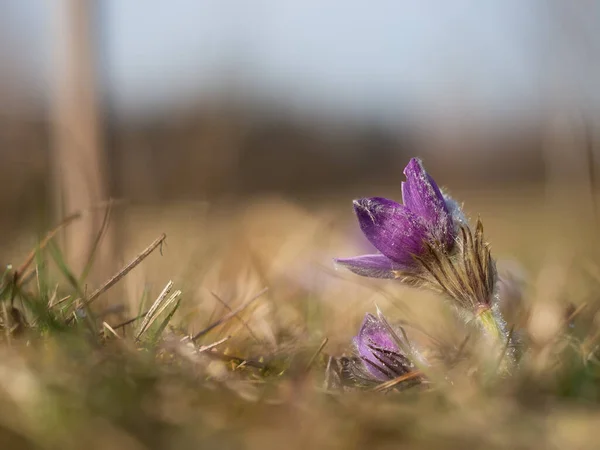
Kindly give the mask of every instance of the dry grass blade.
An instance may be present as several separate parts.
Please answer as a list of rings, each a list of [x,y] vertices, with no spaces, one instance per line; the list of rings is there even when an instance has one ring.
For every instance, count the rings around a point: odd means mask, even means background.
[[[260,341],[256,335],[252,330],[246,321],[237,314],[235,316],[242,324],[247,330],[252,337],[256,342],[260,343]],[[221,299],[218,295],[211,291],[211,295],[229,311],[232,312],[233,310],[225,301]]]
[[[99,288],[95,291],[84,301],[80,307],[85,307],[92,303],[92,302],[109,289],[124,277],[147,257],[158,247],[163,243],[166,238],[166,234],[163,233],[143,251],[131,261],[116,274],[108,280]],[[71,317],[68,322],[69,323],[74,319]]]
[[[404,328],[409,328],[414,330],[418,332],[438,346],[442,346],[443,342],[442,340],[426,330],[426,329],[413,322],[409,322],[405,320],[399,320],[398,325],[403,328],[403,333],[406,335]]]
[[[21,287],[28,284],[35,277],[36,273],[36,269],[29,267],[23,274],[17,278],[16,285],[17,287]]]
[[[163,303],[159,310],[155,312],[151,317],[150,314],[146,315],[145,319],[149,319],[147,324],[144,328],[139,331],[141,331],[138,335],[137,339],[148,329],[152,326],[152,325],[163,312],[175,302],[176,302],[182,293],[180,290],[177,290]],[[174,313],[174,311],[171,312]]]
[[[465,337],[462,341],[458,348],[458,349],[453,359],[456,364],[462,357],[466,349],[467,345],[471,338],[472,334],[470,333],[465,336]]]
[[[169,294],[173,286],[173,282],[169,281],[165,286],[161,292],[144,317],[145,317],[140,327],[140,330],[146,328],[150,318]],[[140,334],[139,331],[136,336]]]
[[[57,301],[57,298],[58,294],[59,284],[57,283],[54,288],[54,289],[49,297],[48,302],[48,307],[50,310]]]
[[[167,296],[170,292],[173,286],[173,282],[169,281],[163,290],[157,298],[145,316],[140,328],[136,334],[135,338],[136,342],[141,336],[165,310],[170,305],[181,295],[181,291],[175,291],[172,295],[167,298]]]
[[[333,382],[332,378],[334,377],[335,373],[335,372],[332,368],[332,364],[334,360],[333,356],[328,356],[328,359],[327,364],[325,370],[325,378],[323,384],[323,388],[327,391],[328,391],[332,388],[333,384]]]
[[[122,339],[122,338],[108,323],[104,322],[103,323],[103,328],[105,328],[107,330],[118,339]]]
[[[249,300],[237,308],[199,332],[194,335],[190,340],[195,341],[216,327],[226,322],[232,318],[235,317],[268,291],[268,288],[265,288]]]
[[[219,340],[215,342],[205,346],[200,346],[202,347],[198,348],[197,353],[201,353],[207,351],[208,351],[229,340],[233,336],[226,336],[226,337]]]
[[[403,382],[406,381],[417,378],[422,376],[422,372],[418,370],[416,371],[410,372],[401,376],[381,384],[372,389],[375,392],[381,392],[389,389],[394,387]]]
[[[53,308],[57,306],[59,306],[63,304],[72,298],[71,294],[66,296],[58,300],[51,305],[50,304],[49,308]]]
[[[567,325],[576,317],[588,306],[587,303],[581,303],[565,320],[565,324]]]
[[[309,372],[317,358],[320,353],[321,353],[328,342],[329,339],[326,336],[326,339],[325,337],[316,351],[312,356],[309,361],[306,367],[306,372]]]
[[[98,249],[108,229],[113,203],[111,198],[108,205],[105,209],[104,217],[99,230],[96,236],[92,245],[90,253],[88,259],[80,276],[79,279],[82,283],[86,280],[93,266],[94,260]]]
[[[58,232],[75,221],[83,217],[93,211],[100,209],[110,208],[119,202],[112,199],[100,203],[90,208],[73,213],[62,220],[55,228],[48,232],[37,248],[31,251],[23,263],[18,268],[15,272],[15,281],[19,284],[21,283],[22,275],[26,271],[33,261],[37,252],[46,247],[51,240],[55,237]]]
[[[149,312],[150,311],[147,311],[134,317],[126,320],[125,321],[118,324],[113,327],[115,330],[126,326],[131,324],[140,319],[146,317]]]

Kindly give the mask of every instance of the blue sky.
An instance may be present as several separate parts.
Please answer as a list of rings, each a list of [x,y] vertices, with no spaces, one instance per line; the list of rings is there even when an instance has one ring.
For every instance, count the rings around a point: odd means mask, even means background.
[[[579,11],[552,0],[452,0],[381,0],[369,2],[354,0],[145,0],[103,0],[99,20],[103,89],[116,109],[123,114],[138,115],[194,99],[211,98],[217,90],[227,87],[251,99],[267,99],[293,108],[347,114],[366,114],[390,118],[409,111],[432,111],[467,103],[490,112],[538,109],[557,79],[578,102],[599,103],[595,83],[598,73],[589,56],[579,56],[580,46],[596,42],[593,30],[597,29],[600,7],[583,0]],[[0,37],[21,53],[27,82],[47,92],[51,70],[53,5],[58,1],[4,0],[1,23],[7,30]],[[575,40],[562,39],[562,27],[566,36],[577,35]]]

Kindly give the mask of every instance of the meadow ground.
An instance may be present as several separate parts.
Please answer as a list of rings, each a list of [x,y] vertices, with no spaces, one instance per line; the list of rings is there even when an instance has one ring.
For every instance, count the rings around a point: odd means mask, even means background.
[[[424,347],[440,343],[451,359],[469,341],[468,332],[438,295],[401,286],[397,281],[364,279],[333,266],[332,258],[369,252],[369,246],[359,230],[350,205],[355,192],[326,198],[286,200],[271,195],[238,201],[173,204],[169,206],[119,206],[116,222],[124,265],[164,232],[167,243],[148,256],[116,285],[100,296],[97,310],[74,313],[76,306],[96,289],[72,275],[53,244],[40,249],[23,284],[7,272],[4,279],[0,357],[0,448],[96,449],[279,448],[597,448],[597,425],[600,421],[600,369],[597,350],[600,337],[600,241],[594,204],[586,187],[573,187],[570,191],[540,187],[453,192],[471,218],[481,217],[501,274],[510,273],[514,297],[510,326],[527,341],[518,367],[508,375],[481,373],[481,354],[474,350],[457,363],[433,367],[422,384],[405,389],[342,389],[332,382],[334,359],[352,352],[351,342],[365,314],[380,308],[392,323],[404,322],[410,338]],[[16,268],[36,244],[33,234],[26,233],[3,251]],[[363,195],[400,196],[398,187],[369,188]],[[157,309],[124,326],[119,324],[148,310],[158,297]],[[125,310],[103,317],[101,308],[122,306]],[[173,284],[168,295],[159,295],[171,280]]]

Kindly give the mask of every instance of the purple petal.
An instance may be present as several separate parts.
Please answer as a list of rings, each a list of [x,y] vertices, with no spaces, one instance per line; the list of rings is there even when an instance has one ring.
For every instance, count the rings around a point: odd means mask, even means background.
[[[421,161],[416,158],[412,158],[404,170],[406,178],[406,182],[402,183],[403,202],[411,211],[430,222],[435,222],[442,211],[448,213],[443,196],[438,186],[428,173],[425,171]]]
[[[389,279],[396,278],[396,271],[401,270],[408,270],[410,267],[405,267],[400,264],[394,262],[382,254],[374,254],[372,255],[364,255],[350,258],[336,259],[336,263],[343,266],[358,275],[375,278],[385,278]]]
[[[450,248],[454,242],[455,234],[450,213],[447,205],[439,188],[433,179],[424,169],[420,160],[416,158],[412,158],[404,170],[406,181],[402,183],[402,192],[404,205],[412,212],[424,220],[428,226],[432,238],[437,239]]]
[[[365,367],[371,375],[380,380],[384,381],[398,376],[407,371],[408,359],[403,356],[388,330],[376,317],[371,314],[366,315],[358,335],[354,340],[357,350],[364,363]]]
[[[424,241],[427,237],[428,231],[425,225],[411,212],[404,206],[384,198],[375,197],[354,200],[354,207],[361,229],[369,241],[384,255],[393,261],[407,267],[414,264],[413,255],[419,255],[422,251]]]

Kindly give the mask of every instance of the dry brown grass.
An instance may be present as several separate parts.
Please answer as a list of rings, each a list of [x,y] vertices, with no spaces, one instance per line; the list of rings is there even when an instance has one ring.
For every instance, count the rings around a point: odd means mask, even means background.
[[[5,448],[366,448],[594,448],[600,391],[597,365],[599,285],[597,228],[583,189],[549,199],[541,188],[496,192],[452,192],[463,201],[470,217],[481,216],[492,251],[503,269],[518,261],[529,276],[522,302],[528,312],[515,315],[530,341],[518,373],[507,379],[485,380],[475,374],[476,355],[444,373],[433,374],[428,388],[396,393],[326,391],[323,387],[327,357],[345,355],[365,313],[380,307],[391,321],[406,321],[410,337],[425,346],[438,339],[455,348],[465,340],[465,330],[437,295],[398,286],[394,281],[368,280],[334,269],[331,258],[359,254],[368,248],[353,218],[350,197],[291,201],[271,196],[235,202],[173,204],[167,207],[124,207],[119,216],[123,262],[127,262],[163,232],[167,234],[167,246],[149,256],[120,282],[120,288],[105,294],[113,303],[125,303],[130,316],[138,314],[143,297],[148,308],[170,279],[182,292],[180,308],[160,339],[132,341],[140,322],[116,330],[117,316],[104,319],[112,329],[100,346],[69,332],[26,333],[0,346],[0,444]],[[15,243],[5,253],[18,262],[31,242]],[[196,347],[180,338],[204,330],[224,317],[228,318],[199,337]],[[397,197],[400,191],[391,187],[378,195]],[[268,292],[236,312],[266,286]]]

